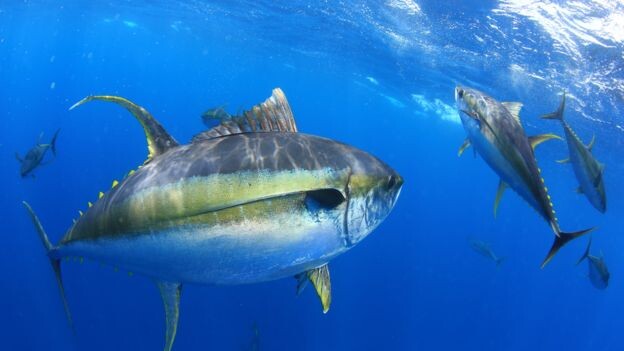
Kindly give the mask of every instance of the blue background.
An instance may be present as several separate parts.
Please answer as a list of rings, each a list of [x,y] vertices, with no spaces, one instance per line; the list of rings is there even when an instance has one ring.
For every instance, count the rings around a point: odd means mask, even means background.
[[[325,316],[311,288],[296,297],[294,279],[231,287],[186,286],[183,292],[180,326],[174,350],[250,350],[255,322],[259,328],[260,349],[277,350],[402,350],[423,349],[446,350],[620,350],[624,341],[624,285],[621,279],[624,241],[621,234],[624,73],[623,42],[616,19],[624,15],[621,4],[550,2],[521,7],[518,1],[422,2],[392,0],[364,2],[210,2],[190,1],[100,2],[8,1],[0,4],[0,133],[2,240],[0,247],[0,339],[5,350],[162,350],[164,338],[164,315],[157,289],[150,280],[92,262],[69,262],[62,267],[67,295],[77,329],[74,336],[68,328],[54,278],[37,235],[19,201],[26,200],[35,208],[53,242],[59,239],[87,202],[144,161],[147,152],[141,128],[127,112],[114,105],[94,102],[71,112],[67,108],[88,94],[120,94],[146,107],[179,141],[185,142],[204,129],[199,116],[205,109],[226,104],[231,114],[264,100],[276,86],[287,94],[301,131],[343,141],[373,153],[395,168],[407,180],[394,212],[368,239],[331,263],[333,305]],[[586,143],[596,134],[595,156],[606,165],[605,181],[608,195],[608,212],[602,216],[574,191],[577,186],[571,167],[553,163],[566,155],[565,143],[551,142],[539,147],[537,155],[564,231],[596,226],[593,251],[603,251],[613,277],[607,291],[594,290],[586,277],[587,266],[573,266],[587,244],[585,238],[569,244],[544,271],[538,267],[554,238],[547,224],[511,190],[503,198],[497,220],[491,214],[498,178],[470,149],[459,159],[456,154],[465,136],[453,106],[453,89],[457,83],[479,88],[502,101],[522,101],[525,105],[521,115],[528,134],[562,130],[559,124],[536,118],[558,106],[558,93],[565,88],[570,96],[566,118]],[[43,130],[45,142],[59,126],[58,157],[50,164],[35,171],[36,178],[20,178],[14,152],[26,153]],[[500,268],[469,249],[467,236],[490,241],[497,254],[508,258]]]

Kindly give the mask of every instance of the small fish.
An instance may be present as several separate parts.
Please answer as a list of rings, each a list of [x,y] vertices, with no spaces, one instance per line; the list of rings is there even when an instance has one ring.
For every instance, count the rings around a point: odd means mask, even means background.
[[[483,256],[488,258],[495,262],[497,267],[500,266],[505,259],[505,257],[499,257],[495,254],[491,248],[489,243],[480,240],[474,239],[469,239],[469,243],[472,249],[476,252]]]
[[[463,126],[467,133],[467,137],[457,154],[461,155],[465,149],[472,145],[494,171],[500,176],[500,180],[494,204],[494,212],[496,216],[497,209],[505,189],[509,186],[533,207],[543,219],[547,221],[555,235],[555,241],[541,265],[542,269],[566,243],[589,232],[594,228],[568,233],[562,232],[558,223],[553,206],[535,157],[534,148],[546,140],[561,138],[552,134],[544,134],[531,137],[527,137],[520,121],[519,114],[522,104],[517,102],[500,102],[477,90],[458,86],[455,90],[455,97]]]
[[[70,324],[71,320],[61,278],[61,259],[68,256],[83,257],[152,278],[159,288],[165,309],[166,326],[165,351],[171,351],[177,330],[182,284],[235,285],[268,281],[305,274],[314,287],[326,313],[332,300],[328,262],[349,250],[373,231],[389,215],[397,200],[404,181],[399,174],[379,159],[363,151],[331,139],[299,133],[290,107],[283,92],[275,88],[271,97],[239,116],[229,119],[197,136],[188,144],[180,145],[147,110],[123,98],[114,96],[90,96],[75,104],[71,109],[93,100],[114,102],[129,110],[140,123],[147,138],[148,157],[143,166],[119,182],[115,181],[112,188],[89,207],[68,230],[58,244],[52,244],[31,207],[24,202],[52,264]]]
[[[219,106],[221,107],[211,108],[204,112],[201,116],[203,122],[206,126],[210,127],[214,126],[216,120],[217,123],[223,120],[231,118],[231,115],[227,113],[224,106]]]
[[[258,327],[257,322],[254,322],[252,327],[253,333],[249,349],[252,351],[259,351],[260,349],[260,336]]]
[[[570,126],[563,118],[565,106],[565,93],[564,91],[559,108],[555,112],[542,116],[543,119],[551,119],[560,121],[565,132],[569,154],[569,158],[556,162],[563,163],[571,163],[576,177],[580,184],[577,190],[578,193],[583,193],[592,205],[599,211],[603,213],[606,211],[607,202],[603,177],[604,169],[604,165],[597,161],[592,155],[592,151],[595,141],[595,136],[586,147]]]
[[[587,259],[589,271],[588,276],[593,286],[597,288],[602,290],[607,288],[609,283],[610,275],[603,256],[600,257],[594,256],[590,254],[590,249],[592,241],[592,238],[590,238],[586,249],[582,257],[578,260],[577,265],[581,263],[583,260]]]
[[[17,152],[15,153],[16,159],[21,163],[20,170],[20,174],[23,178],[30,174],[38,167],[47,164],[43,162],[45,155],[50,149],[55,157],[56,155],[56,148],[55,143],[60,129],[55,132],[49,144],[42,144],[41,139],[43,134],[40,134],[39,138],[35,146],[28,151],[23,159]]]

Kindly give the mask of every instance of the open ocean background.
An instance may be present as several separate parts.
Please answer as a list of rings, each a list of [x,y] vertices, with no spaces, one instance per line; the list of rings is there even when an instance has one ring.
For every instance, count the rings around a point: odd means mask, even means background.
[[[67,108],[88,94],[116,94],[143,105],[182,143],[204,129],[199,115],[208,108],[225,105],[231,114],[265,100],[273,87],[281,87],[288,97],[300,131],[344,141],[380,157],[402,175],[406,182],[395,210],[373,234],[349,252],[330,262],[334,303],[326,316],[310,287],[297,298],[294,278],[254,285],[221,287],[187,285],[182,295],[180,324],[174,350],[252,350],[256,323],[260,350],[622,350],[624,346],[624,239],[622,221],[624,210],[624,2],[607,0],[583,1],[317,1],[4,1],[0,2],[0,206],[1,214],[0,278],[0,337],[2,350],[162,350],[164,338],[164,315],[159,293],[150,280],[92,262],[68,262],[62,267],[65,285],[77,332],[73,336],[67,324],[55,282],[41,243],[20,202],[27,199],[37,212],[53,242],[58,240],[88,202],[146,159],[145,139],[137,122],[124,110],[112,104],[94,102],[70,112]],[[597,225],[592,252],[603,252],[613,277],[606,291],[595,290],[587,278],[587,264],[574,265],[587,243],[586,237],[567,245],[543,271],[538,268],[554,237],[548,225],[511,190],[503,197],[497,220],[491,214],[498,178],[470,149],[459,159],[456,151],[466,137],[454,106],[453,91],[456,83],[477,88],[502,101],[523,101],[522,120],[528,135],[552,131],[561,135],[563,130],[557,122],[538,120],[539,115],[556,110],[562,89],[569,91],[566,119],[586,143],[596,134],[595,157],[606,165],[607,213],[602,215],[574,191],[578,185],[570,166],[554,163],[568,153],[564,143],[552,141],[540,147],[536,153],[563,229],[571,231]],[[14,152],[25,153],[43,131],[45,143],[59,127],[57,159],[35,171],[36,178],[20,178]],[[466,238],[475,237],[490,242],[497,254],[508,257],[500,268],[471,250]]]

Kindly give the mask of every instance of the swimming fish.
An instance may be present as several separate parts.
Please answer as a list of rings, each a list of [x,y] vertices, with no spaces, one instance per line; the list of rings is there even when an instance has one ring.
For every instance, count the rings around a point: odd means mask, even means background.
[[[548,222],[555,235],[554,243],[542,263],[542,268],[552,259],[559,249],[570,241],[591,231],[593,228],[571,233],[561,232],[552,203],[543,179],[534,154],[534,148],[546,140],[561,138],[552,134],[544,134],[531,137],[527,137],[520,121],[519,114],[522,104],[517,102],[500,102],[481,92],[474,89],[457,86],[455,90],[455,98],[467,137],[459,152],[460,156],[466,148],[472,145],[494,171],[500,176],[500,180],[495,200],[494,209],[495,216],[504,191],[508,186],[516,192],[534,208],[542,218]]]
[[[55,143],[60,129],[55,132],[49,144],[42,144],[41,141],[43,134],[42,132],[39,137],[37,142],[35,146],[31,148],[23,158],[16,152],[15,154],[16,158],[20,164],[20,173],[21,177],[25,177],[28,175],[38,167],[47,164],[43,162],[46,153],[50,149],[55,157],[56,155],[56,148]]]
[[[500,266],[505,259],[505,257],[499,257],[495,254],[491,248],[489,243],[480,240],[469,238],[469,244],[473,250],[481,255],[490,259],[496,263],[496,266]]]
[[[557,162],[560,163],[571,163],[576,177],[580,184],[577,193],[583,193],[594,207],[602,213],[606,212],[606,195],[603,177],[604,169],[604,165],[597,161],[592,155],[592,151],[595,141],[595,136],[589,144],[585,146],[563,117],[565,106],[565,93],[564,91],[559,108],[555,112],[542,116],[543,119],[551,119],[560,121],[565,132],[569,154],[569,158]]]
[[[598,289],[607,289],[610,276],[604,257],[597,257],[590,254],[590,249],[592,241],[592,238],[590,238],[586,249],[582,257],[578,260],[577,265],[587,258],[589,271],[588,276],[593,286]]]
[[[219,106],[221,107],[212,108],[205,111],[201,116],[203,122],[206,126],[211,127],[213,126],[215,121],[219,122],[220,121],[225,119],[229,119],[231,116],[226,111],[224,106]]]
[[[30,206],[24,202],[48,254],[56,276],[70,323],[71,319],[63,291],[60,264],[62,257],[85,257],[150,277],[156,282],[164,302],[166,321],[166,351],[171,350],[177,330],[182,285],[188,283],[217,285],[254,283],[273,280],[304,273],[312,282],[322,303],[324,312],[328,311],[331,298],[328,262],[357,244],[376,228],[393,209],[403,184],[401,176],[379,159],[365,152],[337,141],[298,132],[290,107],[282,91],[276,88],[269,99],[238,116],[223,120],[221,124],[196,136],[190,144],[180,145],[147,110],[125,99],[114,96],[90,96],[75,104],[71,109],[93,100],[114,102],[129,110],[143,127],[147,140],[149,154],[145,163],[121,181],[117,182],[82,214],[56,246],[52,244]]]

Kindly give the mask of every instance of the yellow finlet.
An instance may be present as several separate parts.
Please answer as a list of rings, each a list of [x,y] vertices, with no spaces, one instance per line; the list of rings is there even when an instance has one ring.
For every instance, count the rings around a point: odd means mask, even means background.
[[[78,211],[80,216],[82,217],[83,216],[83,212],[80,210]]]
[[[90,209],[93,205],[91,202],[88,202],[88,206]]]
[[[135,170],[130,170],[128,174],[128,176],[130,176],[134,174],[135,172]]]
[[[103,192],[99,192],[98,197],[98,199],[101,199],[104,195],[104,193]]]
[[[114,188],[120,183],[116,180],[114,180],[112,183],[112,188]]]

